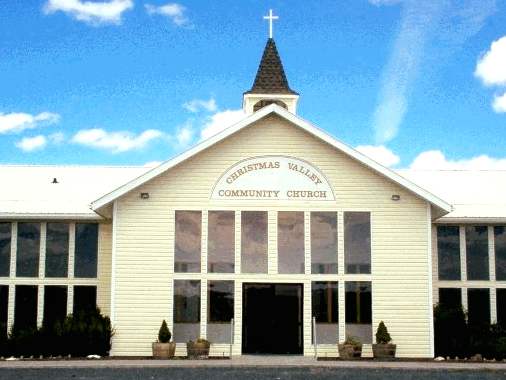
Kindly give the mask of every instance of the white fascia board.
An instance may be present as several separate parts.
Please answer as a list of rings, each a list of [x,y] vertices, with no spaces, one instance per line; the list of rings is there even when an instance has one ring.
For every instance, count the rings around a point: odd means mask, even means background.
[[[506,217],[471,217],[467,218],[459,217],[451,218],[453,217],[441,217],[432,222],[436,225],[458,224],[461,225],[465,224],[469,225],[502,224],[506,224]]]
[[[437,197],[391,170],[383,166],[349,146],[296,115],[275,104],[272,104],[263,108],[217,134],[201,142],[188,150],[110,193],[98,199],[91,204],[93,212],[102,207],[175,166],[251,124],[261,119],[271,113],[275,113],[296,125],[367,166],[396,183],[416,194],[447,213],[452,211],[451,205]]]
[[[104,218],[97,214],[50,214],[46,213],[34,214],[29,214],[7,213],[0,213],[0,219],[21,220],[83,220],[103,220]]]

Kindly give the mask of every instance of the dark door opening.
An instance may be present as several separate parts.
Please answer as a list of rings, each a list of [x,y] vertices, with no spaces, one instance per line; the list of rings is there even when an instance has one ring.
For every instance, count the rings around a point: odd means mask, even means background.
[[[243,285],[243,328],[242,353],[283,354],[303,354],[303,331],[302,322],[303,284],[281,284],[247,283]]]

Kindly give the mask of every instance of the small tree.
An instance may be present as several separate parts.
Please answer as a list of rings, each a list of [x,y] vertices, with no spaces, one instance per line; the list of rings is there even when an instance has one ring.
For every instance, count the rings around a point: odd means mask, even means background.
[[[392,340],[390,335],[383,321],[382,320],[378,326],[376,334],[376,343],[379,344],[388,344]]]
[[[158,334],[158,341],[161,343],[169,343],[171,339],[171,333],[169,329],[165,320],[163,320],[163,321]]]

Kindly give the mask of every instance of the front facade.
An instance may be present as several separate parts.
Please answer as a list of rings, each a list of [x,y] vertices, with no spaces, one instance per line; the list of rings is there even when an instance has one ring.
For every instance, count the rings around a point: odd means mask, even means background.
[[[184,354],[186,341],[202,337],[212,340],[211,355],[238,355],[254,353],[337,356],[337,344],[351,334],[364,340],[364,356],[370,355],[377,324],[383,320],[397,345],[397,357],[425,358],[434,356],[432,308],[435,302],[460,300],[471,315],[491,321],[506,320],[506,212],[494,207],[459,205],[439,195],[427,173],[395,172],[380,165],[295,115],[298,94],[289,88],[273,40],[269,38],[253,88],[244,94],[244,108],[248,117],[157,168],[112,168],[0,167],[0,176],[21,178],[0,198],[0,322],[6,332],[14,324],[39,325],[95,302],[111,319],[116,330],[111,356],[149,356],[162,320],[166,319],[178,345],[176,355]],[[46,189],[15,198],[26,180],[35,180],[30,189]],[[460,210],[476,207],[475,214],[457,215]],[[105,180],[82,186],[98,174]],[[493,178],[506,178],[500,171]]]

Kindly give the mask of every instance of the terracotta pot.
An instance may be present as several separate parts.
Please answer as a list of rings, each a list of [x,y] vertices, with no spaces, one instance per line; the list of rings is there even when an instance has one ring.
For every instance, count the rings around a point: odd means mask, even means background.
[[[361,358],[362,348],[362,344],[352,345],[338,344],[338,347],[339,357],[344,360],[350,360],[357,359]]]
[[[157,359],[161,359],[170,358],[174,357],[176,347],[176,343],[171,342],[169,343],[165,343],[153,342],[152,345],[153,358]]]
[[[210,342],[206,341],[207,342],[202,342],[188,341],[187,344],[187,354],[189,359],[208,359],[209,357],[210,346]]]
[[[373,353],[373,357],[376,358],[395,358],[396,348],[396,344],[374,344],[372,345]]]

